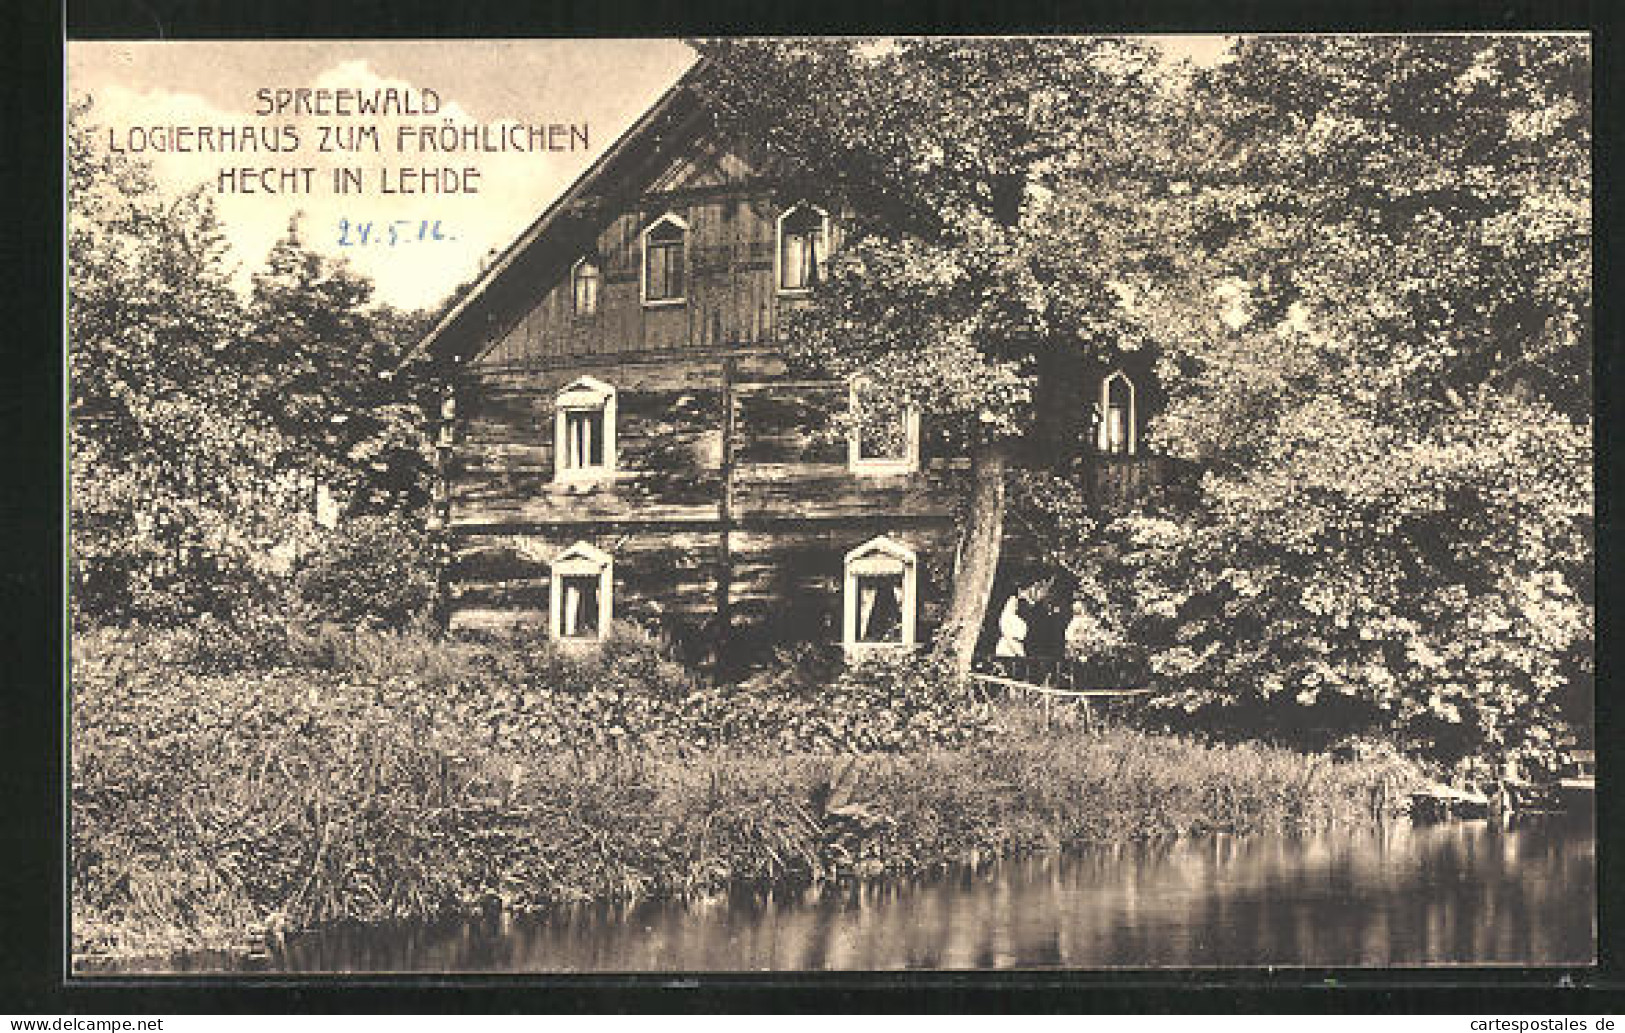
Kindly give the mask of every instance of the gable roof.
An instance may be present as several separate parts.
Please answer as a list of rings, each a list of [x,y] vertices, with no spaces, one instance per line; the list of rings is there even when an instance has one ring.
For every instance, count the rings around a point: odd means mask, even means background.
[[[703,110],[696,84],[711,64],[703,56],[625,132],[470,284],[408,355],[409,360],[427,353],[438,356],[463,354],[482,343],[480,331],[486,326],[479,316],[490,313],[488,303],[516,282],[529,280],[519,276],[539,244],[556,231],[583,198],[591,194],[601,182],[612,181],[642,153],[669,145],[688,128]]]

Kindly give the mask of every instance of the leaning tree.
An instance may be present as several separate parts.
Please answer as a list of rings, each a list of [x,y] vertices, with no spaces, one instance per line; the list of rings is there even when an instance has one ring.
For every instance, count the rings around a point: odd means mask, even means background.
[[[844,243],[823,269],[813,303],[783,321],[782,340],[792,360],[830,376],[859,375],[861,411],[911,406],[931,415],[934,429],[972,461],[964,538],[941,642],[961,671],[968,670],[992,590],[1003,532],[1007,468],[1013,444],[1031,429],[1040,381],[1057,362],[1138,347],[1144,340],[1120,303],[1119,282],[1157,249],[1133,214],[1168,181],[1177,75],[1156,48],[1128,39],[905,39],[892,41],[724,40],[697,44],[712,64],[704,80],[724,131],[752,146],[759,160],[818,202],[843,213]]]

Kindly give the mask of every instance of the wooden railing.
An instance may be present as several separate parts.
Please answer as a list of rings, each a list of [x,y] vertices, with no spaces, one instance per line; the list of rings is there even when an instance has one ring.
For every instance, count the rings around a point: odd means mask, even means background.
[[[1068,658],[1029,657],[995,657],[981,659],[973,668],[971,679],[982,702],[991,703],[995,692],[1007,698],[1025,697],[1038,700],[1047,728],[1056,705],[1076,705],[1087,730],[1093,730],[1096,718],[1090,702],[1111,703],[1149,694],[1143,674],[1120,664],[1106,664]]]
[[[1021,682],[1035,687],[1071,691],[1103,692],[1144,689],[1145,672],[1127,663],[1083,660],[1066,657],[986,657],[978,660],[973,669],[973,673]]]

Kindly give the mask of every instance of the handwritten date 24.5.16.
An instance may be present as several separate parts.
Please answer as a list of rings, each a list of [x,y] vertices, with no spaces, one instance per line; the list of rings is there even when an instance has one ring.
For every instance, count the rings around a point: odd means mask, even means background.
[[[445,229],[439,219],[401,219],[382,221],[339,218],[337,244],[342,247],[375,245],[380,246],[397,246],[412,243],[456,240],[455,236]]]

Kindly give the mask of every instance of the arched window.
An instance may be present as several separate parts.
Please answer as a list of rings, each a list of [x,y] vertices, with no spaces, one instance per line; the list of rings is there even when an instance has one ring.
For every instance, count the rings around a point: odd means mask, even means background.
[[[1105,455],[1132,455],[1137,451],[1135,390],[1134,385],[1122,371],[1115,371],[1102,380],[1099,406],[1098,449]]]
[[[600,284],[601,279],[599,267],[592,257],[583,257],[577,261],[572,270],[572,312],[577,317],[590,317],[598,312]]]
[[[645,305],[661,305],[682,303],[685,299],[685,260],[687,223],[674,214],[667,213],[643,232],[642,290]]]
[[[616,391],[611,385],[590,376],[583,376],[567,385],[555,398],[555,480],[591,480],[612,474],[616,464]]]
[[[915,553],[906,546],[882,535],[849,551],[844,560],[843,645],[850,656],[867,650],[912,647],[916,644],[917,568]]]
[[[828,216],[821,208],[805,203],[799,203],[782,213],[777,222],[778,237],[776,262],[778,290],[782,293],[806,293],[811,291],[821,279],[823,265],[828,255]]]
[[[551,563],[550,626],[552,638],[569,641],[598,641],[605,637],[612,618],[613,560],[609,554],[585,542],[577,542],[562,553]]]
[[[919,412],[911,407],[889,406],[881,402],[866,400],[863,382],[854,378],[849,387],[849,400],[851,423],[848,439],[849,469],[854,472],[881,475],[907,473],[916,470],[919,464]]]

